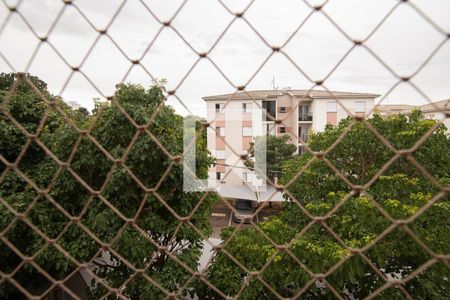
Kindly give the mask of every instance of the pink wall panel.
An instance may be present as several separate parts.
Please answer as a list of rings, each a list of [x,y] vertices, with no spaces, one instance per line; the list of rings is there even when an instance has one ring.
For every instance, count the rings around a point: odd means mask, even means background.
[[[335,126],[336,124],[337,126],[337,113],[335,112],[327,112],[327,124],[330,124]]]

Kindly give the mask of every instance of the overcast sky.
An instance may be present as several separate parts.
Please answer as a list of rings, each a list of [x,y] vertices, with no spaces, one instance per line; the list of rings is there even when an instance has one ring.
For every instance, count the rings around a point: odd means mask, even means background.
[[[411,76],[439,45],[443,44],[426,66],[411,80],[433,101],[450,98],[450,40],[432,26],[408,4],[401,4],[365,44],[401,76]],[[90,110],[93,106],[93,98],[103,96],[77,72],[70,77],[72,71],[46,43],[41,44],[17,14],[13,14],[7,19],[9,12],[5,4],[16,6],[18,0],[5,0],[0,5],[1,32],[0,37],[0,53],[7,61],[0,57],[0,72],[27,71],[47,82],[52,93],[59,94],[67,101],[76,101]],[[340,0],[320,1],[285,0],[281,1],[255,0],[244,16],[270,45],[283,45],[312,10],[304,2],[314,5],[325,2],[324,10],[352,39],[365,39],[389,11],[397,4],[398,0]],[[334,68],[353,45],[320,13],[314,13],[282,50],[311,78],[320,81]],[[408,84],[401,84],[387,95],[387,93],[398,80],[364,48],[358,47],[352,51],[325,82],[326,88],[343,91],[376,93],[387,97],[383,103],[423,104],[427,101]],[[217,44],[209,56],[234,85],[244,85],[272,52],[244,21],[237,19]],[[234,17],[216,0],[188,0],[171,24],[196,51],[207,52]],[[108,38],[102,37],[80,68],[104,95],[113,95],[115,84],[122,81],[150,85],[152,80],[139,65],[133,67],[130,73],[124,78],[131,64]],[[140,62],[154,77],[167,79],[168,90],[175,88],[193,65],[198,57],[170,27],[164,29]],[[161,26],[139,0],[128,0],[107,32],[131,59],[140,59]],[[49,36],[49,41],[70,65],[78,66],[98,35],[72,6],[66,6],[62,16]],[[202,96],[233,92],[235,90],[208,60],[201,60],[177,90],[177,95],[193,113],[205,116],[205,105]],[[246,89],[271,89],[273,76],[277,87],[289,87],[308,90],[312,85],[283,54],[275,53],[248,85]],[[18,6],[18,10],[40,36],[45,36],[64,4],[59,0],[24,0]],[[97,28],[105,28],[122,2],[121,0],[75,0],[75,4]],[[450,32],[450,0],[409,0],[446,32]],[[183,1],[177,0],[142,0],[160,20],[169,20]],[[232,12],[244,10],[250,0],[222,0]],[[187,113],[173,96],[167,101],[182,114]],[[40,48],[30,64],[30,58],[40,44]]]

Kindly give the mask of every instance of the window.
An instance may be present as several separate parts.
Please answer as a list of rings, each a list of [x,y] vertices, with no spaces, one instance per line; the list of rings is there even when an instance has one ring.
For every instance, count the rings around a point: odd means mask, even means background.
[[[281,113],[285,113],[286,111],[286,107],[279,107],[279,112]]]
[[[275,125],[273,124],[267,124],[266,127],[266,131],[267,135],[275,135],[276,131],[275,133]]]
[[[242,108],[244,113],[248,113],[251,112],[251,103],[242,103]]]
[[[305,151],[303,146],[298,146],[298,153],[299,155],[304,153]]]
[[[362,113],[366,112],[366,102],[364,101],[356,101],[355,104],[355,113]]]
[[[263,101],[262,104],[262,108],[266,110],[266,120],[264,121],[273,121],[273,119],[275,119],[276,106],[276,102],[274,101]]]
[[[219,136],[224,137],[225,135],[225,127],[216,127],[216,135]]]
[[[215,109],[216,113],[222,112],[221,111],[223,107],[223,104],[217,103],[215,105]]]
[[[216,172],[216,180],[224,182],[223,181],[225,173],[220,172]]]
[[[309,112],[309,105],[307,104],[303,104],[305,105],[299,105],[298,110],[298,115],[299,113],[298,120],[301,121],[312,121],[312,116]]]
[[[248,172],[243,172],[243,181],[246,182],[252,182],[252,174]]]
[[[281,127],[279,128],[280,132],[281,133],[286,133],[286,127]]]
[[[225,159],[225,150],[216,150],[216,159]]]
[[[337,105],[336,101],[328,101],[327,104],[327,112],[336,112],[337,110]]]
[[[242,130],[242,135],[245,136],[252,136],[252,127],[243,127]]]
[[[308,132],[309,128],[305,126],[302,126],[298,127],[298,133],[299,141],[297,142],[301,142],[300,138],[301,139],[306,143],[308,140]]]

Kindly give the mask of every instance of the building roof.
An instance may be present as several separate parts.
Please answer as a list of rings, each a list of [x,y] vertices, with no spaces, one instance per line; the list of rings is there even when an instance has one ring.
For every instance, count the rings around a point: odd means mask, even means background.
[[[344,92],[336,91],[310,90],[301,90],[284,89],[280,90],[262,90],[244,91],[240,91],[233,93],[218,95],[208,96],[201,98],[206,101],[221,100],[230,100],[265,99],[272,98],[286,94],[296,97],[303,98],[307,97],[312,99],[329,98],[376,98],[380,96],[379,94],[364,93]]]
[[[435,102],[417,106],[412,105],[392,104],[394,105],[379,105],[375,108],[381,112],[407,113],[410,112],[415,109],[422,110],[420,111],[425,112],[450,111],[450,99],[445,99],[447,100],[443,100]]]
[[[377,105],[377,108],[380,110],[401,110],[414,108],[417,107],[413,105],[399,104],[385,104],[387,105],[381,104],[383,105]]]
[[[431,103],[423,105],[419,107],[423,112],[429,112],[442,111],[446,111],[450,110],[450,99],[445,99],[447,100],[443,100]]]

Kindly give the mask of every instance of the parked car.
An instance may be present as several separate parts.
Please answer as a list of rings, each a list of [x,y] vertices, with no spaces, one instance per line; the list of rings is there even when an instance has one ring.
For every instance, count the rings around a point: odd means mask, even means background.
[[[243,223],[247,224],[251,223],[252,215],[254,212],[252,201],[243,199],[236,199],[233,214],[233,218],[234,222],[239,223],[243,222]]]

